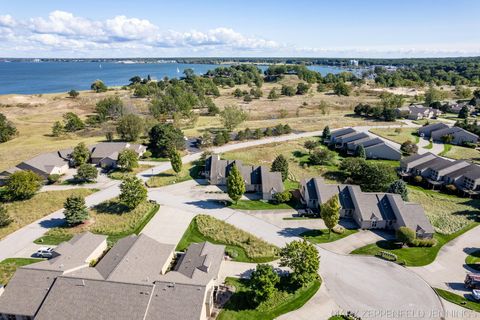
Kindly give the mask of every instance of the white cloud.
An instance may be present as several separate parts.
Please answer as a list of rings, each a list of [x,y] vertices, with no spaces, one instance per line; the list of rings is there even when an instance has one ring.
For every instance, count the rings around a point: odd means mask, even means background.
[[[294,44],[284,44],[257,36],[246,35],[227,27],[220,27],[207,30],[162,30],[149,20],[121,15],[104,20],[94,20],[77,16],[71,13],[57,10],[52,12],[46,17],[33,17],[27,20],[18,20],[10,15],[0,15],[0,46],[2,55],[17,56],[31,56],[41,51],[44,56],[82,56],[86,57],[99,56],[171,56],[192,55],[217,56],[221,55],[283,56],[361,57],[402,57],[425,56],[463,56],[480,54],[480,44],[473,43],[463,44],[439,44],[380,46],[348,47],[299,47]]]

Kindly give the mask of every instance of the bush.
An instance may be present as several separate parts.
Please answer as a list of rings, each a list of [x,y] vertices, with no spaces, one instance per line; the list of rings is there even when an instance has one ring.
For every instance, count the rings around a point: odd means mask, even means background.
[[[397,230],[396,231],[396,237],[398,241],[405,245],[406,244],[411,244],[416,239],[416,235],[415,231],[407,227],[401,227]]]
[[[85,163],[81,165],[77,168],[77,173],[74,177],[74,178],[79,180],[88,182],[93,181],[97,178],[98,174],[98,172],[96,168],[92,165]]]
[[[9,225],[13,220],[8,213],[7,209],[2,205],[0,203],[0,227],[5,227]]]
[[[150,158],[152,155],[153,154],[149,151],[145,151],[142,156],[142,158]]]
[[[408,140],[401,144],[401,148],[400,148],[403,153],[407,155],[411,155],[417,153],[418,151],[418,146],[411,141],[409,140]]]
[[[423,179],[423,177],[419,175],[418,175],[414,177],[414,182],[418,184],[422,183]]]
[[[462,146],[469,148],[476,148],[477,144],[472,142],[466,141],[462,143]]]
[[[59,181],[59,180],[61,176],[62,175],[56,174],[52,174],[47,177],[47,180],[49,184],[53,184]]]
[[[432,239],[427,238],[425,239],[417,239],[411,240],[413,241],[409,243],[409,246],[416,247],[432,247],[436,245],[437,243],[437,241],[436,240],[432,238]]]
[[[274,200],[278,203],[285,203],[290,201],[292,197],[292,195],[290,191],[286,191],[282,192],[279,192],[274,194]]]
[[[117,165],[124,170],[128,171],[132,171],[135,168],[139,166],[138,161],[138,155],[134,150],[128,149],[124,149],[119,153],[118,158]]]
[[[457,191],[457,187],[453,184],[449,184],[445,186],[446,190],[450,193],[455,193]]]
[[[312,165],[326,165],[331,163],[335,157],[335,153],[327,149],[321,149],[315,151],[310,155],[309,160]]]

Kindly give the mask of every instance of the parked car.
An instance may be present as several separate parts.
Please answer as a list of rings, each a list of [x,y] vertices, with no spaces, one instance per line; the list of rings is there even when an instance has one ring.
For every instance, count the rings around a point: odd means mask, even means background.
[[[319,216],[319,214],[315,212],[308,208],[304,209],[302,209],[298,210],[298,215],[301,217],[315,217]]]
[[[46,259],[52,258],[53,254],[53,248],[45,247],[41,247],[40,250],[39,248],[35,254],[35,256],[42,258],[48,258]]]
[[[478,274],[468,273],[464,281],[465,286],[469,289],[480,289],[480,274]]]
[[[472,291],[472,295],[475,300],[480,301],[480,290],[474,289]]]

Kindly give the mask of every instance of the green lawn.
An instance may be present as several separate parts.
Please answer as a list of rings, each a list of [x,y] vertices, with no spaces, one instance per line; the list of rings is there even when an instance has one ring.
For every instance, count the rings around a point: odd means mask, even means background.
[[[466,257],[465,262],[469,267],[478,271],[480,271],[480,250],[477,250],[473,252]]]
[[[426,146],[422,148],[426,149],[432,149],[433,147],[433,141],[429,141],[429,144]]]
[[[319,230],[311,230],[300,234],[300,236],[313,243],[317,244],[331,242],[344,238],[359,231],[356,229],[344,229],[343,233],[330,232],[326,229],[321,229]]]
[[[273,320],[281,315],[298,309],[304,305],[320,288],[321,283],[318,279],[305,287],[299,289],[294,292],[281,291],[277,291],[271,298],[257,306],[252,306],[249,300],[249,290],[246,285],[248,280],[243,280],[235,278],[227,278],[226,281],[227,284],[235,287],[236,291],[221,311],[217,319],[222,320]]]
[[[222,221],[209,216],[201,215],[197,215],[192,221],[179,242],[176,249],[178,251],[185,251],[191,243],[197,243],[207,241],[213,243],[226,245],[226,251],[228,255],[232,257],[234,261],[260,263],[273,261],[278,258],[276,255],[278,248],[248,233]]]
[[[17,269],[17,268],[44,260],[45,259],[23,258],[8,258],[0,262],[0,284],[5,285],[6,285],[13,275]]]
[[[473,148],[464,147],[460,146],[453,145],[449,145],[449,148],[446,152],[442,153],[442,155],[449,158],[458,160],[461,159],[468,160],[472,160],[473,162],[480,163],[480,151]]]
[[[122,180],[129,176],[135,175],[139,173],[147,170],[153,167],[152,165],[146,165],[142,164],[135,168],[131,171],[129,171],[123,170],[119,168],[112,171],[108,173],[108,177],[112,179],[121,180]]]
[[[153,217],[159,209],[159,205],[146,201],[142,203],[133,210],[129,210],[121,204],[116,199],[99,204],[90,210],[90,214],[92,223],[88,223],[73,227],[63,227],[53,228],[49,230],[41,237],[33,241],[38,244],[53,245],[57,245],[62,242],[70,240],[76,234],[88,231],[98,234],[103,234],[108,236],[108,241],[110,245],[122,238],[132,234],[139,234],[144,227]]]
[[[393,241],[382,240],[357,249],[351,252],[351,254],[357,254],[377,256],[382,251],[390,252],[396,255],[398,259],[396,262],[404,264],[407,266],[424,266],[433,262],[442,246],[457,237],[479,225],[479,223],[471,223],[468,227],[449,235],[437,233],[433,236],[437,241],[436,245],[432,247],[401,247]]]
[[[439,296],[450,302],[458,305],[465,308],[478,312],[480,312],[480,303],[475,301],[472,301],[467,299],[462,296],[456,294],[442,289],[437,288],[433,288]]]
[[[416,144],[419,142],[419,136],[415,133],[419,130],[415,128],[374,128],[369,131],[373,133],[384,138],[400,144],[408,140],[409,140]],[[400,129],[400,132],[395,132],[396,129]]]
[[[171,169],[154,176],[149,179],[146,183],[148,187],[153,188],[165,186],[186,181],[191,180],[198,177],[200,170],[200,166],[193,163],[189,163],[187,164],[183,164],[181,171],[177,174]]]
[[[438,154],[440,155],[438,156],[444,156],[451,151],[451,150],[453,146],[450,144],[444,144],[443,147],[444,145],[444,150]]]
[[[257,200],[239,200],[236,204],[231,202],[230,203],[229,207],[233,209],[244,210],[265,210],[286,209],[291,209],[293,208],[291,204],[285,203],[281,203],[277,204],[265,201]]]
[[[36,194],[30,199],[22,201],[6,202],[5,206],[13,220],[13,222],[7,226],[3,227],[0,227],[0,239],[21,228],[62,208],[66,198],[72,195],[79,195],[85,197],[99,190],[94,189],[80,188],[76,189],[57,191],[40,192]]]
[[[478,208],[480,208],[480,200],[460,197],[426,189],[415,186],[409,186],[409,200],[413,202],[418,203],[423,207],[427,216],[434,227],[436,232],[447,234],[453,233],[464,228],[473,222],[478,221]]]

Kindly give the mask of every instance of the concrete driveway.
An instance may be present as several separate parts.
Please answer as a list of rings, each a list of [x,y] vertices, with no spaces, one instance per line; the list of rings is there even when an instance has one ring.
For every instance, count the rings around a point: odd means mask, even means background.
[[[443,246],[434,262],[426,266],[420,267],[411,267],[410,269],[418,274],[433,286],[448,290],[460,295],[467,296],[471,294],[471,291],[465,288],[463,282],[468,272],[476,272],[465,265],[465,259],[470,252],[480,249],[480,226],[478,226],[457,238],[449,242]]]
[[[317,294],[313,301],[321,301],[320,297],[329,296],[332,300],[326,300],[318,305],[313,302],[295,312],[299,318],[319,319],[319,314],[325,315],[344,310],[354,311],[362,315],[363,319],[410,319],[410,312],[429,312],[434,311],[441,315],[443,308],[440,300],[428,284],[415,273],[406,268],[372,257],[357,256],[338,254],[317,246],[321,256],[320,263],[320,274],[324,282],[325,289]],[[223,207],[211,202],[186,197],[177,184],[177,188],[158,188],[149,192],[149,197],[158,201],[165,206],[176,208],[178,213],[189,212],[188,219],[193,214],[208,214],[234,225],[280,247],[293,240],[297,240],[295,228],[275,226],[266,219],[258,217],[261,213],[253,215]],[[160,223],[159,230],[169,230],[172,225],[177,223],[169,219]],[[338,309],[323,310],[328,306],[333,306]],[[292,319],[296,317],[289,314],[284,319]],[[440,319],[440,317],[433,316],[429,319]],[[236,268],[233,272],[239,272]],[[156,223],[153,219],[151,224]]]

